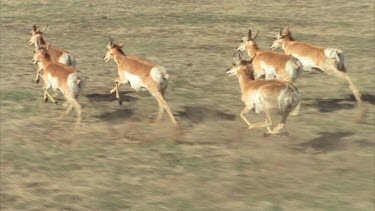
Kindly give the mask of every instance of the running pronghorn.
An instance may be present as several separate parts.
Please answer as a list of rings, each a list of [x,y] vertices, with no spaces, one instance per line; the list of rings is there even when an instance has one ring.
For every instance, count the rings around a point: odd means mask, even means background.
[[[57,47],[53,46],[52,45],[49,49],[49,53],[52,60],[52,61],[57,62],[70,66],[75,67],[76,63],[74,56],[70,53]],[[28,42],[29,42],[30,45],[35,45],[36,51],[35,49],[35,53],[38,49],[37,48],[38,42],[40,46],[41,47],[45,47],[46,43],[43,37],[43,35],[46,31],[48,27],[48,24],[43,31],[41,31],[34,25],[33,24],[33,29],[31,32],[31,36]],[[39,63],[38,65],[36,77],[35,79],[36,83],[39,83],[40,76],[42,69]]]
[[[240,114],[241,117],[249,127],[249,129],[263,127],[267,127],[267,131],[266,134],[274,134],[281,133],[285,125],[286,120],[290,112],[294,110],[300,102],[301,98],[301,95],[298,89],[290,82],[278,80],[255,80],[253,69],[250,66],[252,61],[246,61],[242,59],[242,51],[236,51],[234,58],[234,64],[227,69],[226,73],[228,76],[232,76],[236,75],[239,81],[242,95],[242,100],[246,106]],[[252,123],[248,121],[244,115],[253,109],[257,113],[264,112],[266,119],[264,123]],[[271,129],[272,123],[272,113],[276,111],[282,112],[282,116],[281,121],[277,127]]]
[[[60,91],[63,95],[69,104],[67,109],[59,118],[63,117],[71,111],[73,107],[76,109],[77,115],[76,123],[76,127],[80,127],[81,117],[81,105],[77,101],[78,95],[83,89],[85,85],[85,78],[83,74],[73,67],[67,66],[58,62],[53,61],[50,54],[49,55],[50,46],[40,46],[37,42],[37,50],[34,55],[33,62],[34,64],[39,63],[44,71],[42,77],[44,81],[44,85],[43,89],[44,93],[44,101],[47,102],[49,97],[56,105],[57,102],[47,91],[50,86],[55,92]]]
[[[275,39],[273,43],[270,47],[272,49],[282,48],[285,52],[285,53],[293,56],[300,60],[305,70],[310,71],[317,69],[324,72],[329,75],[333,75],[339,78],[345,79],[348,83],[350,88],[354,95],[357,101],[360,106],[362,103],[361,94],[348,75],[344,63],[344,56],[342,51],[337,49],[320,47],[301,42],[295,41],[289,28],[285,28],[284,30],[280,29],[280,32],[273,38]]]
[[[113,93],[116,92],[116,97],[121,105],[122,103],[121,99],[119,95],[119,85],[122,84],[130,83],[130,86],[137,91],[144,90],[148,90],[153,97],[157,100],[159,107],[159,112],[155,122],[160,122],[165,108],[173,124],[177,127],[177,123],[171,111],[163,97],[168,84],[168,80],[169,76],[165,68],[161,66],[157,65],[141,60],[136,57],[130,57],[125,54],[122,50],[123,44],[114,44],[110,36],[106,49],[107,51],[104,59],[107,63],[112,59],[115,61],[118,67],[118,73],[119,77],[115,78],[115,87],[109,92]]]
[[[268,51],[261,51],[255,41],[259,31],[252,38],[252,33],[251,28],[248,32],[247,36],[242,37],[240,45],[238,46],[236,50],[247,51],[250,58],[253,58],[253,65],[255,78],[257,79],[265,75],[265,79],[277,79],[286,81],[293,82],[300,76],[303,70],[301,62],[297,59],[289,55]]]

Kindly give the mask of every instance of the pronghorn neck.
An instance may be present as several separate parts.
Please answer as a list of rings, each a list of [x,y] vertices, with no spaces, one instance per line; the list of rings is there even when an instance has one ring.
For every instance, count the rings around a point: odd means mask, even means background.
[[[284,38],[283,43],[282,41],[282,46],[281,46],[284,51],[287,52],[287,50],[289,46],[293,41],[294,43],[294,39],[293,38],[288,36],[289,37]]]
[[[35,44],[36,48],[37,46],[37,42],[38,44],[38,41],[41,46],[42,47],[46,46],[46,43],[42,35],[41,35],[37,37],[37,40]]]
[[[251,67],[243,66],[245,67],[241,67],[240,71],[239,69],[237,75],[241,89],[242,93],[247,89],[246,86],[246,85],[254,80],[254,77],[252,72],[250,68]]]
[[[114,61],[115,61],[117,65],[119,65],[126,59],[126,55],[122,53],[118,52],[114,54]]]
[[[254,57],[257,53],[259,50],[259,48],[255,42],[254,41],[252,45],[247,45],[247,52],[250,58],[254,58]]]
[[[48,64],[52,62],[52,60],[49,54],[47,53],[45,53],[40,59],[40,61],[44,67],[48,66]]]

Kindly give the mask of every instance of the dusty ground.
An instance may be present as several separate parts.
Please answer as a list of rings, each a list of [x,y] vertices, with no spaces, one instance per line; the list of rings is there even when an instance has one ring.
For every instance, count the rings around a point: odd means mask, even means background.
[[[1,0],[1,210],[374,210],[374,55],[374,1],[257,1],[250,3],[242,1],[114,1],[24,1]],[[354,120],[360,112],[345,82],[320,74],[305,74],[295,83],[304,95],[300,116],[290,117],[286,126],[291,136],[263,138],[262,130],[249,131],[238,115],[243,107],[237,79],[226,77],[225,70],[231,64],[233,51],[240,38],[248,29],[259,30],[258,43],[263,50],[268,47],[278,28],[288,23],[297,39],[319,45],[341,48],[345,53],[347,67],[354,82],[363,93],[368,113],[364,123],[356,124]],[[46,40],[73,53],[77,58],[77,67],[89,76],[85,94],[79,99],[83,106],[84,120],[81,130],[73,130],[74,112],[63,121],[53,119],[65,109],[61,105],[45,104],[42,98],[41,84],[33,83],[35,66],[31,65],[32,47],[26,42],[33,24],[43,27],[49,23]],[[147,93],[133,93],[128,85],[121,86],[122,96],[126,101],[121,107],[108,92],[113,87],[116,65],[102,60],[109,35],[126,42],[124,49],[127,54],[139,56],[165,66],[171,71],[171,82],[166,98],[181,127],[175,132],[166,116],[158,127],[150,123],[157,112],[157,102]],[[249,119],[262,120],[263,116],[250,114]]]

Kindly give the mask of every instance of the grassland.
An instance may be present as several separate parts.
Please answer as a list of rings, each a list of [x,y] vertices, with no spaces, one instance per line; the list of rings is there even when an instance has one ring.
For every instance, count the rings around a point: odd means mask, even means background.
[[[375,57],[374,1],[360,1],[300,1],[161,1],[27,1],[1,0],[1,99],[1,210],[374,210],[374,120],[374,80]],[[305,74],[295,83],[303,94],[301,115],[289,118],[287,126],[290,136],[264,138],[261,130],[249,131],[238,115],[243,107],[237,79],[226,77],[225,70],[231,64],[233,51],[239,39],[248,29],[259,30],[258,43],[263,50],[268,47],[278,28],[288,23],[297,39],[319,45],[341,48],[345,53],[347,67],[354,82],[362,92],[368,109],[366,121],[360,125],[354,122],[359,110],[346,84],[338,79],[320,74]],[[74,112],[63,121],[53,119],[65,109],[61,105],[45,104],[42,98],[41,84],[33,83],[35,66],[31,65],[32,47],[26,43],[33,24],[40,26],[49,25],[45,40],[69,51],[77,57],[77,67],[89,76],[85,94],[79,99],[83,106],[84,118],[81,130],[73,130]],[[166,115],[161,125],[153,126],[150,122],[157,112],[157,103],[148,93],[132,93],[129,86],[121,86],[124,103],[121,107],[110,93],[117,68],[114,63],[104,63],[105,46],[109,35],[125,42],[124,52],[167,66],[172,75],[166,98],[181,126],[176,132]],[[261,115],[250,115],[253,120],[261,120]]]

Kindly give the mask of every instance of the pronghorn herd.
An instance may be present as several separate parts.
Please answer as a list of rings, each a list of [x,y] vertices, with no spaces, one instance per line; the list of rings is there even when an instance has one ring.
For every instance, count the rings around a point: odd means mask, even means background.
[[[227,69],[226,75],[238,77],[242,95],[241,99],[245,103],[245,107],[240,114],[241,118],[245,121],[249,129],[262,127],[266,128],[266,134],[278,134],[283,132],[288,115],[292,113],[298,113],[301,99],[300,92],[293,83],[300,77],[303,71],[319,70],[327,74],[346,79],[358,103],[362,104],[361,94],[349,77],[345,69],[343,52],[337,49],[317,47],[306,43],[294,41],[290,30],[286,28],[278,33],[270,46],[271,50],[282,48],[286,54],[270,51],[261,51],[255,41],[259,31],[253,36],[251,29],[247,35],[241,38],[240,43],[235,52],[233,65]],[[68,104],[67,110],[59,117],[66,116],[74,107],[77,113],[76,127],[80,127],[82,108],[76,100],[85,87],[86,77],[83,73],[76,69],[76,61],[73,55],[64,50],[46,43],[43,34],[47,31],[48,25],[42,32],[34,24],[29,43],[35,47],[32,63],[37,64],[36,83],[38,83],[41,75],[44,81],[43,89],[45,103],[49,99],[57,105],[57,101],[47,92],[50,87],[56,92],[60,90]],[[114,43],[111,36],[106,46],[106,53],[103,59],[106,63],[113,59],[117,65],[118,77],[114,79],[115,87],[109,92],[115,94],[120,106],[122,102],[119,92],[119,85],[128,83],[135,91],[146,90],[158,101],[159,111],[155,122],[160,122],[165,109],[174,125],[177,126],[177,122],[164,97],[165,91],[168,85],[169,76],[165,67],[145,61],[133,56],[126,55],[122,49],[124,43]],[[264,123],[251,123],[244,115],[253,110],[257,113],[263,112],[266,118]],[[272,116],[273,112],[282,112],[281,122],[276,127],[272,127]],[[250,59],[246,60],[242,57],[245,50]]]

